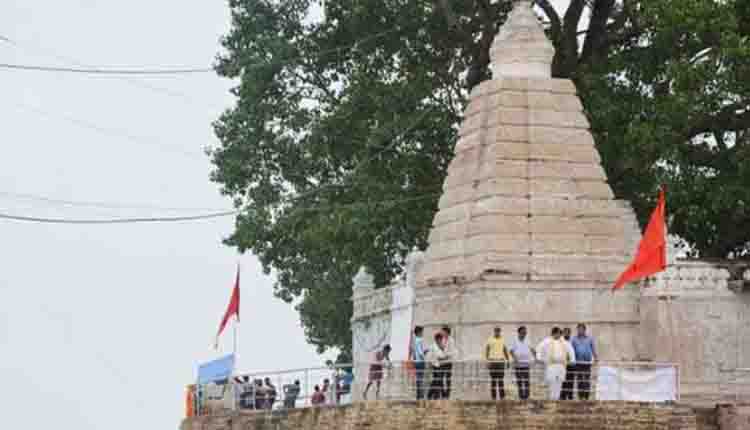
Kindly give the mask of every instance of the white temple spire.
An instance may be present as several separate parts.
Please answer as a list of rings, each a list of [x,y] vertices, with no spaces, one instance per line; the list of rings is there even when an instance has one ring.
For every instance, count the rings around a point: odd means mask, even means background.
[[[551,76],[551,65],[555,52],[553,45],[547,38],[540,23],[532,8],[532,2],[528,0],[518,0],[505,23],[493,42],[490,54],[494,77],[538,77],[547,78]]]

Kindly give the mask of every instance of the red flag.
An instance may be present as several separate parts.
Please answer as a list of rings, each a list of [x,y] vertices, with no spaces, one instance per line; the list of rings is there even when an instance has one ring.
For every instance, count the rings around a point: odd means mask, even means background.
[[[216,343],[215,347],[218,347],[218,340],[229,319],[232,315],[236,315],[237,321],[239,321],[240,317],[239,313],[240,305],[240,269],[238,264],[235,283],[229,304],[222,319],[216,338]]]
[[[660,191],[657,206],[652,214],[643,236],[639,244],[635,258],[628,268],[620,275],[612,289],[613,291],[622,287],[625,283],[639,280],[653,274],[663,271],[666,267],[666,242],[665,219],[665,196],[663,187]]]

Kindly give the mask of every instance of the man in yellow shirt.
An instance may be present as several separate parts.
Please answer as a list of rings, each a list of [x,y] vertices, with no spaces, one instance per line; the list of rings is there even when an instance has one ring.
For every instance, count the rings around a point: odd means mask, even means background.
[[[491,381],[491,395],[493,400],[496,400],[499,392],[499,399],[505,399],[504,381],[505,369],[509,360],[509,354],[502,336],[500,327],[495,327],[493,336],[488,339],[485,349],[485,359],[487,360]]]

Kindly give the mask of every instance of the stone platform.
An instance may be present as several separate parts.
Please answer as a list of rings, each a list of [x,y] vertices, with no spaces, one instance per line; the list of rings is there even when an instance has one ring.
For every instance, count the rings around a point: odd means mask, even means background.
[[[503,401],[499,402],[481,401],[383,401],[379,402],[362,402],[346,406],[296,409],[271,412],[241,412],[219,416],[190,418],[183,421],[180,430],[422,430],[737,430],[750,428],[750,412],[747,406],[725,406],[708,409],[698,409],[679,404],[653,404],[633,402],[535,401]]]

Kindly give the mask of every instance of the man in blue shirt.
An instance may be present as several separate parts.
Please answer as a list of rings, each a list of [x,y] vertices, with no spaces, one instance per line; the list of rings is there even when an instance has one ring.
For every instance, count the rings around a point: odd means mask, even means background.
[[[574,377],[577,381],[577,386],[578,396],[580,400],[588,400],[590,393],[590,379],[592,363],[598,360],[595,348],[595,344],[592,337],[586,335],[586,325],[580,322],[577,327],[577,335],[571,339],[571,344],[575,353],[575,358],[576,362],[575,366]]]
[[[416,396],[417,400],[423,399],[424,395],[423,384],[425,369],[425,356],[427,352],[423,339],[423,332],[424,328],[421,326],[415,326],[413,331],[414,335],[412,346],[412,351],[409,352],[414,363],[416,376]]]

